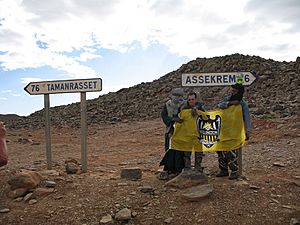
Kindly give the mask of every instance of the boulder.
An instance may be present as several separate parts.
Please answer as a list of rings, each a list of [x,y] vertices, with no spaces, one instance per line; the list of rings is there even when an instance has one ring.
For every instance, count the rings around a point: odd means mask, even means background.
[[[205,174],[195,170],[184,170],[184,171],[174,178],[166,183],[165,186],[170,187],[181,189],[187,188],[195,186],[202,184],[206,184],[208,183],[208,179],[206,175]]]
[[[190,188],[185,191],[181,196],[185,199],[189,201],[199,201],[211,195],[213,191],[213,189],[212,185],[208,184],[203,184],[205,185],[200,185],[193,187]]]
[[[40,183],[42,179],[42,177],[38,172],[32,171],[23,171],[9,180],[8,179],[8,183],[11,187],[11,190],[14,190],[20,188],[24,188],[29,189],[37,187]]]

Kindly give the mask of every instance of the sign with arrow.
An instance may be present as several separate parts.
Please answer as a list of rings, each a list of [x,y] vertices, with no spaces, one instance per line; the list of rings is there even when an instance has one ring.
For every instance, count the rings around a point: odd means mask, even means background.
[[[35,82],[31,82],[23,89],[31,95],[50,94],[65,93],[84,92],[88,92],[101,91],[102,89],[102,81],[99,77],[94,79],[89,79],[67,80],[47,81]]]
[[[182,85],[183,87],[190,86],[195,86],[193,87],[202,86],[227,86],[236,83],[240,83],[246,86],[250,85],[259,78],[258,77],[257,75],[250,72],[229,72],[227,73],[198,73],[182,74]]]
[[[65,93],[69,93],[80,92],[81,98],[81,146],[81,157],[82,171],[85,172],[87,171],[87,120],[87,115],[86,92],[102,91],[102,81],[99,77],[94,79],[68,80],[45,81],[37,82],[31,82],[23,89],[31,95],[44,95],[45,115],[45,123],[46,145],[47,169],[52,169],[52,158],[51,145],[50,122],[50,99],[49,94]]]

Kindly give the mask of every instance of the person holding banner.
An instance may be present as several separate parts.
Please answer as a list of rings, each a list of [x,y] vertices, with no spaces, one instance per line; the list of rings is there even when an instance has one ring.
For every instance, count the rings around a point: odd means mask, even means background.
[[[172,90],[171,98],[164,104],[163,109],[161,113],[161,117],[166,127],[165,132],[165,154],[163,158],[160,163],[160,166],[164,166],[163,170],[167,172],[170,177],[176,175],[180,173],[184,167],[184,154],[182,151],[178,151],[170,149],[170,139],[174,132],[174,125],[176,122],[181,124],[182,120],[178,116],[178,115],[183,104],[184,103],[183,94],[184,93],[182,88],[176,88]]]
[[[239,83],[238,83],[231,85],[231,94],[225,97],[218,105],[219,108],[224,109],[228,108],[232,105],[236,105],[241,104],[242,108],[243,117],[245,130],[246,132],[246,140],[249,140],[252,126],[250,116],[249,109],[247,103],[243,100],[244,89],[243,85]],[[238,154],[243,149],[239,148],[241,149],[236,149],[229,151],[217,151],[218,156],[219,168],[220,170],[218,174],[216,174],[216,177],[220,177],[229,176],[229,179],[234,180],[232,179],[237,179],[239,177]],[[228,167],[231,171],[230,176],[229,174]]]
[[[204,106],[201,102],[197,101],[197,94],[194,92],[189,92],[187,98],[187,102],[183,105],[182,110],[187,109],[191,109],[192,117],[194,117],[198,116],[196,111],[197,109],[202,111],[206,111],[204,110]],[[203,157],[203,152],[195,152],[195,161],[194,166],[195,170],[199,172],[203,172],[203,169],[201,165]],[[191,162],[192,148],[191,151],[185,151],[184,154],[184,163],[185,165],[184,170],[190,170],[191,168]]]

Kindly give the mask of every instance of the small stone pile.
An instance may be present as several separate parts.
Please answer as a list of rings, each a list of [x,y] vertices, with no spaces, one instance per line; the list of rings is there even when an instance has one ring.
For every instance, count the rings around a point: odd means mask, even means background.
[[[164,102],[166,101],[173,87],[181,87],[181,77],[183,73],[220,72],[228,72],[255,71],[259,78],[257,82],[246,88],[245,98],[249,104],[251,114],[256,117],[274,118],[293,117],[299,116],[300,112],[299,96],[300,82],[300,57],[291,62],[281,62],[270,59],[266,59],[256,56],[234,54],[220,57],[206,58],[198,58],[182,65],[179,69],[171,72],[152,82],[142,83],[129,88],[125,88],[115,92],[104,95],[92,100],[88,100],[87,107],[87,122],[90,126],[91,124],[112,123],[134,121],[138,121],[158,118]],[[61,106],[51,108],[50,113],[52,126],[61,127],[80,127],[80,102],[67,105]],[[27,117],[20,117],[6,121],[8,127],[13,128],[39,128],[44,127],[44,110],[40,110]],[[211,109],[216,107],[217,103],[226,93],[226,88],[222,87],[197,87],[192,90],[199,92],[201,100],[205,103],[207,109]],[[193,89],[188,87],[184,89],[186,93]]]
[[[54,188],[56,184],[54,181],[50,181],[48,180],[44,181],[44,187],[39,186],[43,178],[42,177],[38,172],[33,171],[29,171],[23,170],[25,171],[22,171],[18,174],[12,177],[8,182],[10,186],[10,191],[8,192],[8,196],[12,199],[17,202],[23,201],[24,202],[28,202],[28,204],[33,204],[37,203],[37,199],[43,197],[44,197],[54,192]]]

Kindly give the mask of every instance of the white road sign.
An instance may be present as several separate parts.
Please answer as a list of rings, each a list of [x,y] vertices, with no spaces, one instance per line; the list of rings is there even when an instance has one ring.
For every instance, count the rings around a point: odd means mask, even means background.
[[[65,93],[84,92],[88,92],[101,91],[102,89],[102,81],[99,77],[94,79],[89,79],[67,80],[47,81],[35,82],[31,82],[23,89],[27,92],[32,95],[48,94]]]
[[[244,85],[251,85],[258,77],[250,72],[229,72],[227,73],[200,73],[182,74],[182,86],[227,86],[238,82],[243,84]]]

